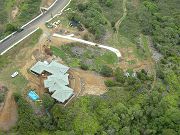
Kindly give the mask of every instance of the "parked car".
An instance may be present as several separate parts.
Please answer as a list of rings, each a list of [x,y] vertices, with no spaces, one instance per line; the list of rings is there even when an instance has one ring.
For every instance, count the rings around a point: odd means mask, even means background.
[[[20,32],[24,30],[23,28],[20,28],[16,31],[19,32]]]
[[[12,78],[16,77],[19,73],[17,71],[15,72],[11,75]]]

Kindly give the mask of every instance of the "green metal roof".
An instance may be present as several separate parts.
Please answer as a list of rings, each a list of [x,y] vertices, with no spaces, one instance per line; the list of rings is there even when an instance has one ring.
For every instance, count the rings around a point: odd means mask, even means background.
[[[55,75],[58,74],[65,74],[69,69],[69,67],[68,67],[56,62],[57,61],[53,61],[49,64],[47,64],[44,62],[38,61],[30,70],[38,74],[42,74],[43,71],[46,71],[50,73]]]
[[[48,64],[44,62],[40,62],[40,61],[36,63],[30,70],[38,74],[42,74],[43,71],[46,71],[52,74],[53,75],[48,76],[47,79],[48,80],[44,80],[44,84],[45,88],[48,88],[50,93],[53,93],[52,96],[54,98],[60,102],[62,102],[62,103],[68,99],[73,95],[73,90],[65,85],[69,85],[69,81],[68,76],[70,75],[65,73],[69,70],[69,67],[63,65],[54,61],[53,61],[49,64]]]
[[[67,89],[63,89],[55,91],[51,96],[52,97],[57,100],[63,103],[64,102],[68,99],[73,95],[73,90],[71,88],[67,87],[65,88]]]
[[[40,61],[38,61],[30,70],[38,74],[41,74],[45,69],[47,65],[44,63]]]

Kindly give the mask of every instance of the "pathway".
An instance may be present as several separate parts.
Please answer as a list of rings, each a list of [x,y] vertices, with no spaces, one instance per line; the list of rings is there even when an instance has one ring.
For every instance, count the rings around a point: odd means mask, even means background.
[[[72,37],[67,35],[61,35],[56,33],[52,35],[55,37],[57,37],[66,39],[78,42],[89,45],[94,46],[96,46],[100,48],[106,49],[110,51],[111,51],[116,54],[118,58],[121,58],[122,56],[119,50],[115,48],[103,45],[102,45],[92,42],[77,38]]]

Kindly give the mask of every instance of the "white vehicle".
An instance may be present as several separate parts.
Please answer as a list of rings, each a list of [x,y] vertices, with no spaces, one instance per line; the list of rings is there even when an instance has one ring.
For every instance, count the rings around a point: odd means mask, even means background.
[[[19,73],[17,71],[15,72],[11,75],[12,78],[16,77]]]

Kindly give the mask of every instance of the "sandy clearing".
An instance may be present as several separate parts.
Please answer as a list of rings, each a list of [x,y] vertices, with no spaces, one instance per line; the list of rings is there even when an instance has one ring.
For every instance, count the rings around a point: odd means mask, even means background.
[[[105,87],[104,81],[107,79],[103,77],[94,72],[90,71],[86,71],[79,69],[71,69],[71,75],[72,73],[74,80],[75,78],[75,83],[74,85],[76,86],[70,86],[73,87],[75,91],[79,96],[90,95],[99,95],[104,94],[107,90],[106,85]]]

